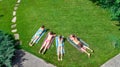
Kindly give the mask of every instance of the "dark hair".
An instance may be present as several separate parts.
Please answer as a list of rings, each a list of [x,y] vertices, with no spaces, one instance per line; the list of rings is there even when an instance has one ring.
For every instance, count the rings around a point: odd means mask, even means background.
[[[72,37],[75,37],[74,33],[73,35],[72,33]]]
[[[50,34],[52,35],[53,33],[51,30]]]
[[[46,26],[42,25],[41,28],[44,28]]]
[[[62,38],[61,34],[59,38],[62,39]]]

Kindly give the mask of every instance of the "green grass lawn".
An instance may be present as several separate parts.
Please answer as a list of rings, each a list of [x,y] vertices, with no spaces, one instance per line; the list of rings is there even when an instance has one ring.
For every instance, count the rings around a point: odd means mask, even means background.
[[[109,36],[112,35],[117,37],[120,38],[119,33],[120,35],[120,32],[115,24],[116,22],[110,20],[110,16],[108,12],[107,11],[92,3],[91,1],[87,0],[31,0],[33,1],[27,0],[22,0],[20,5],[17,11],[17,27],[20,34],[20,39],[22,40],[22,44],[21,47],[25,50],[39,57],[44,59],[46,61],[55,65],[59,67],[98,67],[105,62],[120,52],[118,49],[114,49],[110,41]],[[54,32],[58,35],[63,35],[66,37],[70,36],[69,35],[74,33],[75,34],[81,38],[89,44],[90,44],[90,49],[91,47],[94,51],[94,52],[91,57],[92,58],[88,58],[86,54],[80,52],[66,41],[65,42],[65,54],[62,62],[58,62],[57,59],[56,51],[55,42],[53,44],[46,54],[44,55],[39,54],[38,52],[45,37],[46,33],[39,42],[38,44],[32,47],[31,48],[28,44],[31,38],[41,25],[45,25],[47,29],[51,29],[48,31],[52,31]],[[0,2],[0,7],[0,15],[5,15],[2,17],[0,17],[0,30],[3,30],[7,32],[10,32],[10,27],[12,16],[12,11],[14,6],[16,2],[13,0],[9,1],[3,0],[4,1]]]
[[[0,30],[4,30],[5,32],[9,32],[10,34],[10,29],[11,31],[10,26],[12,17],[12,13],[14,5],[15,5],[15,1],[14,0],[8,1],[3,0],[1,1],[0,2]]]

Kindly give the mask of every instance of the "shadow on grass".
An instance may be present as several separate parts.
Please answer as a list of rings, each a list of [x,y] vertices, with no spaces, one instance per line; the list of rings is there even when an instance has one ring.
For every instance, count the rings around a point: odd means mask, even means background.
[[[92,1],[94,3],[95,3],[99,0],[89,0]]]
[[[97,1],[99,0],[88,0],[90,1],[96,4],[96,5],[100,5],[101,4]]]
[[[5,15],[0,15],[0,18],[4,16]]]
[[[20,40],[16,40],[14,41],[15,49],[21,49],[21,45],[20,47],[21,44],[21,41]]]
[[[116,26],[120,27],[120,20],[118,24],[116,24]],[[120,29],[120,28],[118,29],[119,31]]]
[[[116,26],[120,26],[120,21],[117,25],[116,23]]]
[[[47,32],[51,29],[46,29],[46,33]]]

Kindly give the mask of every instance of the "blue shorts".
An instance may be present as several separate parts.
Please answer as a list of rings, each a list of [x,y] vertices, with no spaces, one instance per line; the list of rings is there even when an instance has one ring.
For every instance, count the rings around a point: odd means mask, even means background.
[[[41,35],[39,33],[43,31],[39,29],[36,33],[36,34],[34,35],[39,36]]]

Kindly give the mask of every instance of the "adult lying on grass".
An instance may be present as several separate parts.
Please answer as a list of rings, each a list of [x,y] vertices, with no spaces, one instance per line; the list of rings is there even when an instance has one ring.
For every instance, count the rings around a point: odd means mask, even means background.
[[[39,51],[39,53],[45,54],[43,53],[48,49],[49,49],[50,46],[53,41],[53,40],[56,35],[57,34],[52,33],[54,32],[49,32],[45,40],[42,45],[42,46]]]
[[[94,51],[87,46],[83,44],[85,43],[83,43],[74,35],[70,35],[69,38],[72,42],[74,42],[79,49],[80,50],[88,55],[88,57],[90,57],[90,53],[86,51],[88,50],[87,49],[91,51],[92,52]]]
[[[32,38],[29,44],[31,46],[33,46],[39,39],[45,29],[45,27],[43,26],[41,26]]]
[[[62,62],[62,57],[65,52],[64,49],[64,41],[63,43],[64,39],[62,36],[57,36],[56,39],[56,46],[57,50],[58,60],[59,62],[61,60]]]

